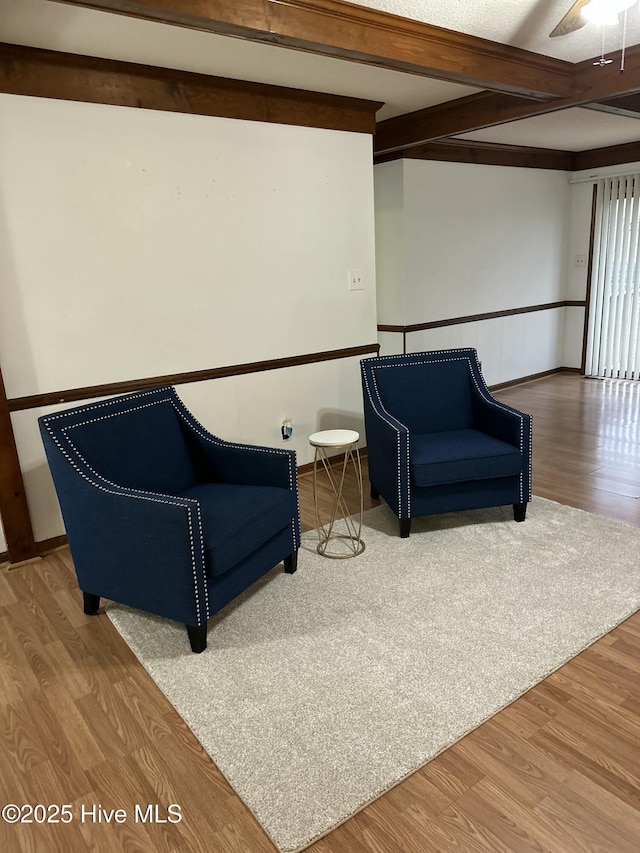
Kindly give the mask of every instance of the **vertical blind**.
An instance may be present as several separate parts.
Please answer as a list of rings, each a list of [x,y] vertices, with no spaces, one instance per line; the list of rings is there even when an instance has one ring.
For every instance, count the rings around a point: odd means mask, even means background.
[[[640,355],[638,341],[640,326],[640,240],[640,174],[602,179],[597,184],[596,211],[592,266],[591,292],[587,339],[586,374],[591,376],[636,379],[640,377]]]

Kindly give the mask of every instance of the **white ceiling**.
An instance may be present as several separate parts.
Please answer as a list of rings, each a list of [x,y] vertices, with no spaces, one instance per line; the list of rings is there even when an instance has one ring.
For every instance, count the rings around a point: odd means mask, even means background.
[[[602,47],[602,32],[599,26],[588,24],[580,30],[562,37],[549,38],[549,34],[573,4],[573,0],[350,0],[355,4],[384,11],[457,31],[572,62],[578,62],[600,54]],[[627,45],[640,43],[640,4],[636,4],[627,12]],[[624,22],[621,15],[618,27],[606,27],[604,48],[608,51],[620,48]]]
[[[497,128],[489,128],[459,135],[455,138],[487,142],[499,142],[504,144],[548,148],[567,151],[580,151],[586,148],[597,148],[639,141],[640,137],[640,120],[597,112],[585,109],[573,108],[562,112],[542,115],[505,124]],[[584,144],[588,139],[588,147]]]
[[[46,0],[0,0],[0,41],[140,63],[315,91],[321,91],[384,102],[385,106],[376,116],[380,120],[468,95],[478,91],[474,88],[280,47],[207,33],[123,16],[68,6]]]
[[[0,0],[0,41],[135,62],[344,95],[386,102],[376,117],[381,120],[472,94],[478,89],[414,75],[278,47],[41,0]],[[550,39],[548,34],[572,4],[570,0],[405,0],[357,0],[359,4],[574,62],[599,55],[601,48],[601,28],[590,25],[565,37]],[[574,109],[465,134],[460,138],[576,151],[640,140],[640,120],[579,109]],[[628,12],[627,44],[640,43],[640,3]],[[607,43],[611,50],[621,47],[622,28],[607,28]]]

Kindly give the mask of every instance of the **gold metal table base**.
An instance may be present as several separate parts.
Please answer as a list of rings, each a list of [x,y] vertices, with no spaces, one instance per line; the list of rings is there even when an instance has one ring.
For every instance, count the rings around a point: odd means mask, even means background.
[[[360,434],[351,430],[329,430],[312,435],[309,440],[315,447],[313,470],[313,487],[316,522],[319,539],[316,551],[322,556],[333,559],[348,559],[359,555],[365,550],[365,544],[361,537],[363,510],[363,491],[361,461],[357,444]],[[333,501],[330,521],[326,524],[321,523],[318,502],[317,476],[320,463],[333,490]],[[355,474],[358,488],[359,505],[357,513],[351,514],[343,494],[345,476],[350,463]],[[344,455],[338,472],[331,464],[332,459],[327,455],[327,450],[344,450]],[[344,546],[345,553],[335,553],[340,546]],[[346,533],[337,532],[341,529],[346,529]]]

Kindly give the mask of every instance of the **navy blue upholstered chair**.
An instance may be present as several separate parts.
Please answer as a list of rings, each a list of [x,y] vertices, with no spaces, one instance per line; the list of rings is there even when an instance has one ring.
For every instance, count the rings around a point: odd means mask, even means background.
[[[515,521],[524,521],[527,503],[531,500],[531,417],[496,400],[489,391],[482,376],[475,349],[452,349],[395,356],[367,358],[361,361],[367,450],[372,498],[382,497],[399,518],[401,538],[409,537],[412,517],[485,507],[513,504]]]
[[[62,512],[86,614],[96,613],[102,597],[184,623],[194,652],[204,651],[207,639],[207,620],[282,560],[287,573],[295,572],[300,541],[296,462],[294,451],[231,443],[211,435],[182,404],[174,388],[168,386],[134,393],[39,418],[39,425]]]

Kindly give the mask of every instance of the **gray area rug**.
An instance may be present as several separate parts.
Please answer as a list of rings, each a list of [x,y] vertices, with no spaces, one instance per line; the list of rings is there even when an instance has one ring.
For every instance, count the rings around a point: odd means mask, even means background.
[[[410,539],[399,540],[396,520],[385,505],[366,512],[364,523],[365,553],[350,560],[332,560],[316,555],[313,533],[305,534],[297,573],[291,576],[276,568],[251,591],[210,621],[208,648],[201,656],[190,653],[184,626],[112,604],[107,614],[162,690],[281,851],[301,850],[396,784],[640,608],[640,529],[535,497],[523,524],[514,523],[511,508],[483,510],[414,520]]]

